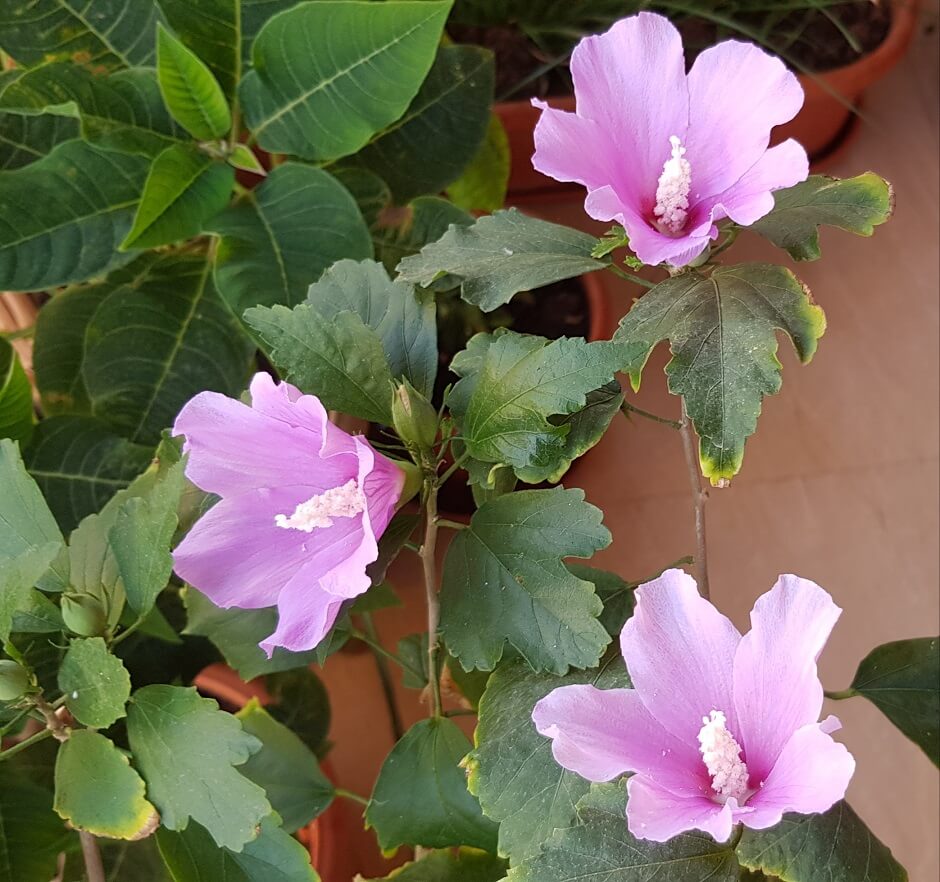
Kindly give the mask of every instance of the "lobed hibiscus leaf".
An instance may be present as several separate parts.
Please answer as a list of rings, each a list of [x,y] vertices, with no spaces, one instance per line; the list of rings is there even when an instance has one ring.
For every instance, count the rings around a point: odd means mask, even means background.
[[[644,882],[659,875],[672,882],[738,882],[740,868],[733,849],[728,843],[718,843],[707,834],[695,832],[681,834],[664,843],[637,839],[628,832],[625,818],[626,788],[622,782],[594,785],[577,804],[577,823],[571,827],[559,829],[543,844],[541,852],[530,857],[510,870],[506,882],[573,882],[593,877],[628,882]]]
[[[849,179],[838,179],[820,175],[811,176],[800,184],[774,192],[774,209],[749,227],[779,247],[786,250],[796,261],[816,260],[821,256],[818,227],[823,225],[832,226],[863,236],[873,236],[875,226],[885,223],[893,212],[894,197],[891,185],[872,171]]]
[[[597,618],[603,607],[591,584],[576,577],[564,567],[563,558],[570,556],[586,558],[610,543],[610,534],[601,522],[602,513],[584,500],[583,490],[558,488],[550,490],[529,490],[506,494],[483,504],[472,517],[469,528],[459,532],[448,549],[443,569],[441,593],[441,628],[447,647],[465,669],[493,670],[506,650],[507,643],[516,649],[534,669],[564,673],[570,667],[586,668],[595,665],[610,639]]]
[[[559,686],[586,682],[601,689],[630,687],[630,681],[621,658],[612,652],[596,670],[571,672],[563,677],[534,671],[522,660],[506,661],[491,675],[479,704],[479,721],[475,737],[476,747],[467,760],[470,789],[479,799],[485,814],[499,823],[499,853],[517,863],[536,854],[555,828],[563,828],[572,822],[578,800],[588,792],[590,785],[585,779],[561,767],[552,756],[551,741],[538,733],[531,719],[532,709],[539,700]]]
[[[894,725],[923,750],[936,766],[940,766],[940,650],[940,638],[920,638],[892,642],[876,647],[860,663],[849,692],[864,696],[883,712]]]
[[[155,51],[154,31],[161,14],[154,0],[96,0],[93,8],[78,3],[59,0],[6,0],[0,7],[0,47],[19,63],[28,67],[51,60],[67,60],[93,67],[111,69],[152,63]]]
[[[134,255],[116,250],[130,229],[148,167],[146,157],[107,151],[78,140],[61,143],[46,156],[24,168],[0,174],[0,202],[5,208],[0,222],[0,288],[7,290],[33,291],[85,280],[130,261]]]
[[[368,229],[352,197],[334,177],[325,171],[293,162],[286,162],[272,170],[264,181],[214,218],[208,225],[220,238],[215,261],[215,280],[221,295],[240,318],[248,307],[281,305],[293,307],[305,299],[309,285],[340,258],[366,259],[373,255]]]
[[[272,812],[263,790],[236,770],[261,748],[261,743],[243,730],[237,719],[219,710],[216,702],[199,696],[195,689],[153,684],[136,691],[129,704],[127,724],[128,736],[135,763],[146,781],[148,797],[160,812],[162,825],[169,830],[182,831],[193,821],[203,825],[218,845],[237,851],[257,837],[259,823]]]
[[[135,840],[149,835],[160,822],[154,806],[145,798],[145,783],[130,765],[128,758],[107,737],[89,729],[79,729],[59,748],[55,768],[55,811],[75,828],[95,835],[114,839]]]
[[[439,193],[455,180],[474,156],[486,133],[493,96],[495,70],[492,52],[477,46],[452,45],[441,47],[420,89],[400,119],[370,142],[349,161],[351,165],[371,170],[387,183],[396,204],[403,204],[423,194]]]
[[[670,392],[681,395],[700,439],[700,460],[703,473],[716,486],[728,481],[741,469],[746,439],[755,431],[764,396],[778,393],[781,383],[775,330],[787,332],[801,361],[808,364],[826,327],[823,310],[814,304],[807,289],[784,267],[766,264],[747,264],[719,268],[709,276],[690,271],[662,282],[642,296],[623,319],[614,339],[626,344],[628,359],[625,365],[635,390],[639,388],[642,370],[655,344],[668,338],[673,357],[666,368]]]
[[[603,268],[608,264],[590,256],[598,240],[585,233],[524,215],[513,208],[482,217],[468,228],[451,227],[442,238],[424,247],[420,254],[403,259],[399,267],[400,276],[406,280],[427,287],[442,275],[449,274],[459,280],[463,299],[488,312],[508,302],[514,294]]]
[[[408,844],[436,847],[467,845],[490,851],[496,844],[497,825],[482,815],[478,801],[467,790],[466,776],[459,766],[471,745],[455,723],[445,718],[437,717],[416,723],[395,746],[383,764],[365,815],[367,825],[374,828],[380,845],[384,851]]]
[[[156,836],[160,852],[175,882],[278,882],[319,882],[319,877],[310,862],[310,855],[306,848],[278,825],[276,814],[262,820],[257,838],[249,842],[239,851],[218,847],[209,832],[199,824],[191,821],[184,831],[172,832],[162,825]]]
[[[456,851],[450,849],[430,851],[418,860],[406,864],[382,879],[362,880],[362,882],[499,882],[504,879],[507,869],[506,862],[497,856],[473,848],[461,848]]]
[[[103,639],[98,637],[71,641],[59,671],[59,687],[65,696],[66,706],[77,720],[87,726],[99,729],[106,729],[119,719],[125,716],[125,705],[130,696],[131,686],[130,676],[120,659],[110,653]]]
[[[816,882],[819,878],[841,882],[907,882],[907,873],[846,802],[840,801],[823,814],[805,815],[787,814],[778,825],[766,830],[745,829],[736,851],[738,860],[745,867],[763,872],[784,882]]]
[[[432,65],[451,1],[415,2],[397,0],[374,7],[333,0],[299,5],[271,18],[256,37],[251,54],[254,67],[241,81],[239,95],[248,127],[262,149],[295,155],[306,160],[331,160],[357,152],[378,132],[402,117]]]
[[[624,348],[610,341],[589,343],[579,338],[562,338],[554,341],[504,330],[492,335],[476,335],[454,361],[451,368],[462,377],[448,398],[452,414],[457,419],[463,444],[471,457],[483,463],[500,463],[511,466],[519,478],[530,483],[560,479],[573,459],[598,441],[620,404],[619,384],[612,377],[624,360]]]

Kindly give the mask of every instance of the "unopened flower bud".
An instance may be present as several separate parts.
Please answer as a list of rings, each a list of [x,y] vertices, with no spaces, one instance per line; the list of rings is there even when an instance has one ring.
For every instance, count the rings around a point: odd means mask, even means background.
[[[101,601],[92,595],[85,593],[67,593],[62,596],[61,603],[61,614],[66,627],[72,632],[80,636],[87,637],[103,636],[106,632],[108,627],[108,613]]]
[[[421,451],[428,451],[433,447],[438,431],[438,415],[429,401],[405,380],[396,388],[392,403],[392,418],[393,426],[401,439],[408,445],[416,447]]]
[[[0,661],[0,701],[12,701],[19,698],[31,689],[30,676],[28,671],[15,661],[4,659]]]

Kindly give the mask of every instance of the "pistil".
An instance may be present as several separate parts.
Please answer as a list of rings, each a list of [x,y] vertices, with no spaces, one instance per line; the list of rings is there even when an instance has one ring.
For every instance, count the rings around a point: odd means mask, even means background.
[[[354,478],[344,485],[324,491],[297,505],[293,513],[289,515],[279,513],[275,517],[275,523],[278,527],[311,533],[314,529],[332,526],[334,517],[352,517],[364,511],[366,502],[364,494]]]
[[[679,137],[674,135],[670,137],[671,157],[664,162],[663,170],[659,178],[656,193],[656,202],[653,212],[662,231],[674,235],[681,232],[688,218],[689,196],[691,189],[691,165],[685,157],[686,150],[682,145]]]

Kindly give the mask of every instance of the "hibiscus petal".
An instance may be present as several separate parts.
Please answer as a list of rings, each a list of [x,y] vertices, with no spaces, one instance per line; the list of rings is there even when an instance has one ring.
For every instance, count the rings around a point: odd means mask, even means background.
[[[730,837],[734,821],[731,804],[722,805],[702,796],[683,796],[675,794],[651,781],[642,775],[636,775],[627,782],[628,797],[627,809],[628,829],[636,838],[664,842],[681,833],[692,830],[700,830],[710,835],[718,842],[727,841]]]
[[[223,607],[260,608],[274,605],[282,587],[308,558],[305,545],[309,538],[307,534],[275,527],[275,514],[290,513],[306,496],[307,488],[274,491],[257,490],[222,500],[201,517],[173,552],[174,568],[178,576],[205,594],[217,605]]]
[[[343,600],[320,590],[316,583],[316,576],[307,569],[300,569],[284,588],[278,603],[278,625],[274,633],[259,644],[269,658],[278,646],[297,652],[313,649],[325,638],[333,626],[343,604]]]
[[[793,118],[802,106],[804,95],[797,77],[779,60],[754,45],[735,41],[726,41],[704,51],[697,58],[688,76],[690,111],[688,133],[685,145],[692,170],[692,202],[726,191],[755,165],[767,149],[772,128]]]
[[[786,811],[809,814],[825,812],[836,802],[843,798],[855,770],[856,762],[844,745],[833,740],[828,733],[840,727],[839,720],[830,716],[822,723],[813,723],[798,730],[787,741],[775,765],[761,788],[747,803],[752,812],[742,819],[747,826],[757,829],[763,829],[776,825]]]
[[[356,474],[356,461],[352,453],[322,459],[318,456],[323,436],[300,418],[299,425],[289,425],[284,420],[217,393],[204,392],[197,395],[184,406],[177,418],[173,430],[174,435],[185,435],[184,451],[189,455],[186,471],[187,477],[203,490],[226,496],[252,491],[260,487],[291,487],[301,484],[308,489],[307,497],[344,483]],[[267,407],[273,403],[262,398]]]
[[[737,182],[715,199],[715,215],[720,218],[726,216],[741,225],[748,226],[768,214],[774,207],[773,190],[794,185],[806,179],[809,172],[809,162],[805,149],[793,139],[788,140],[766,151],[754,166]]]
[[[595,122],[577,115],[556,109],[537,99],[532,99],[532,105],[542,111],[534,131],[535,152],[532,158],[532,165],[539,171],[559,181],[579,183],[591,189],[606,185],[616,176],[615,169],[622,164],[622,156],[601,126]]]
[[[584,38],[572,53],[571,70],[576,94],[578,115],[597,122],[621,153],[622,179],[612,182],[622,197],[630,199],[639,214],[652,211],[658,180],[671,149],[669,139],[674,134],[684,141],[689,119],[689,96],[681,37],[673,25],[663,16],[642,12],[615,23],[605,34]]]
[[[752,779],[766,780],[786,743],[797,730],[818,720],[823,700],[823,689],[818,677],[816,661],[841,613],[828,593],[811,581],[791,575],[782,575],[771,590],[757,600],[751,614],[752,630],[742,638],[734,662],[734,692],[740,738]]]
[[[621,647],[633,683],[647,709],[660,724],[683,742],[697,747],[697,736],[711,709],[726,713],[729,730],[736,732],[732,685],[733,663],[740,636],[733,624],[697,593],[695,581],[682,570],[672,569],[636,590],[636,611],[626,623],[621,635]]]
[[[591,685],[572,685],[555,689],[534,706],[532,718],[539,733],[552,739],[552,752],[559,765],[594,782],[613,780],[628,771],[641,773],[662,786],[682,795],[697,795],[708,791],[710,782],[698,751],[669,734],[651,717],[634,689],[601,690]]]
[[[353,436],[360,463],[360,484],[367,499],[367,510],[364,517],[364,529],[376,538],[381,537],[393,517],[405,483],[405,474],[396,464],[386,457],[376,452],[358,436]]]

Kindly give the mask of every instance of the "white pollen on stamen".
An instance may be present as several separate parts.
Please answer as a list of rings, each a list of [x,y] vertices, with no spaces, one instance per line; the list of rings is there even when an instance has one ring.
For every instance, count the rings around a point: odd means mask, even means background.
[[[728,728],[725,713],[713,709],[708,717],[703,717],[703,725],[698,735],[702,757],[712,781],[712,789],[723,801],[734,797],[742,805],[749,794],[749,773],[747,767],[741,756],[741,748]]]
[[[685,157],[686,150],[677,136],[673,135],[670,139],[671,148],[671,157],[664,162],[663,170],[659,178],[656,193],[656,202],[653,212],[661,228],[670,233],[679,233],[683,228],[688,217],[689,195],[691,188],[691,165]]]
[[[314,529],[331,526],[335,517],[352,517],[364,511],[366,504],[365,497],[356,480],[352,479],[343,485],[324,491],[297,505],[293,513],[289,515],[279,513],[275,517],[275,523],[278,527],[311,533]]]

